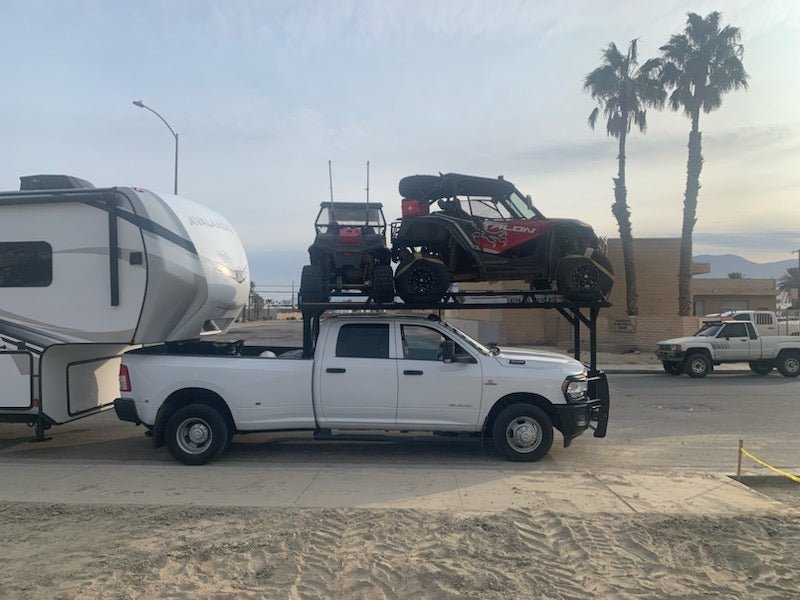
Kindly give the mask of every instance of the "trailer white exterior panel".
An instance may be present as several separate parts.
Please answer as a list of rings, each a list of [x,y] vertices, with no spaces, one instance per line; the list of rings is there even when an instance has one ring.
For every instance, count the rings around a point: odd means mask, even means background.
[[[32,404],[34,362],[31,353],[20,351],[0,351],[0,408],[28,409]]]

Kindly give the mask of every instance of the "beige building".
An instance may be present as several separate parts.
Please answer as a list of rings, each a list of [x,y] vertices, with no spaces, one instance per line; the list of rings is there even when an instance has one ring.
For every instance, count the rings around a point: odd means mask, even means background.
[[[693,300],[694,314],[700,316],[732,310],[776,310],[776,283],[774,279],[727,279],[694,279],[693,284]]]

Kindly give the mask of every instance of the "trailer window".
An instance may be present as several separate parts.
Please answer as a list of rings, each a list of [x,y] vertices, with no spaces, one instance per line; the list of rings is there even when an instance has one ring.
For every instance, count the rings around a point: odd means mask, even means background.
[[[0,242],[0,287],[6,288],[17,287],[48,287],[52,282],[52,247],[46,242]]]
[[[357,358],[372,358],[389,359],[389,324],[348,324],[342,326],[338,335],[336,350],[336,357]]]

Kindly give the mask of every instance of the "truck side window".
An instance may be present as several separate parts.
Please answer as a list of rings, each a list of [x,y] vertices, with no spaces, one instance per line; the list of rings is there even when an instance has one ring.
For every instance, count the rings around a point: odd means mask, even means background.
[[[747,329],[750,339],[753,340],[757,339],[757,335],[754,326],[750,323],[747,324]]]
[[[447,338],[436,330],[425,326],[407,325],[402,325],[401,329],[403,353],[403,358],[409,360],[416,360],[439,361],[443,360],[442,348],[442,344]],[[456,348],[456,354],[465,354],[465,351],[457,345]]]
[[[336,356],[348,358],[370,358],[389,359],[389,324],[346,324],[341,327],[338,334],[336,349]]]
[[[730,323],[725,325],[724,329],[718,337],[727,338],[740,338],[749,337],[745,323]]]

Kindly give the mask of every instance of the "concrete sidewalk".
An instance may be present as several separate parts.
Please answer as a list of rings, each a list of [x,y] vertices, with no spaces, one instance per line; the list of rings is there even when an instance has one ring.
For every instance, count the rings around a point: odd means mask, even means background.
[[[624,374],[659,374],[667,376],[661,364],[601,364],[597,366],[603,371],[607,373]],[[738,374],[752,374],[755,376],[746,364],[722,364],[714,367],[712,373],[708,376],[713,376],[714,373],[723,373],[727,375]],[[777,375],[774,371],[772,376]]]
[[[178,465],[147,465],[58,461],[0,461],[0,502],[90,504],[237,506],[276,508],[300,507],[329,508],[408,508],[492,512],[515,509],[530,511],[549,510],[564,514],[607,513],[722,514],[749,512],[783,512],[789,508],[722,475],[674,471],[657,475],[626,472],[603,473],[543,470],[532,464],[530,471],[491,469],[456,470],[425,467],[327,467],[212,465],[197,468]]]

